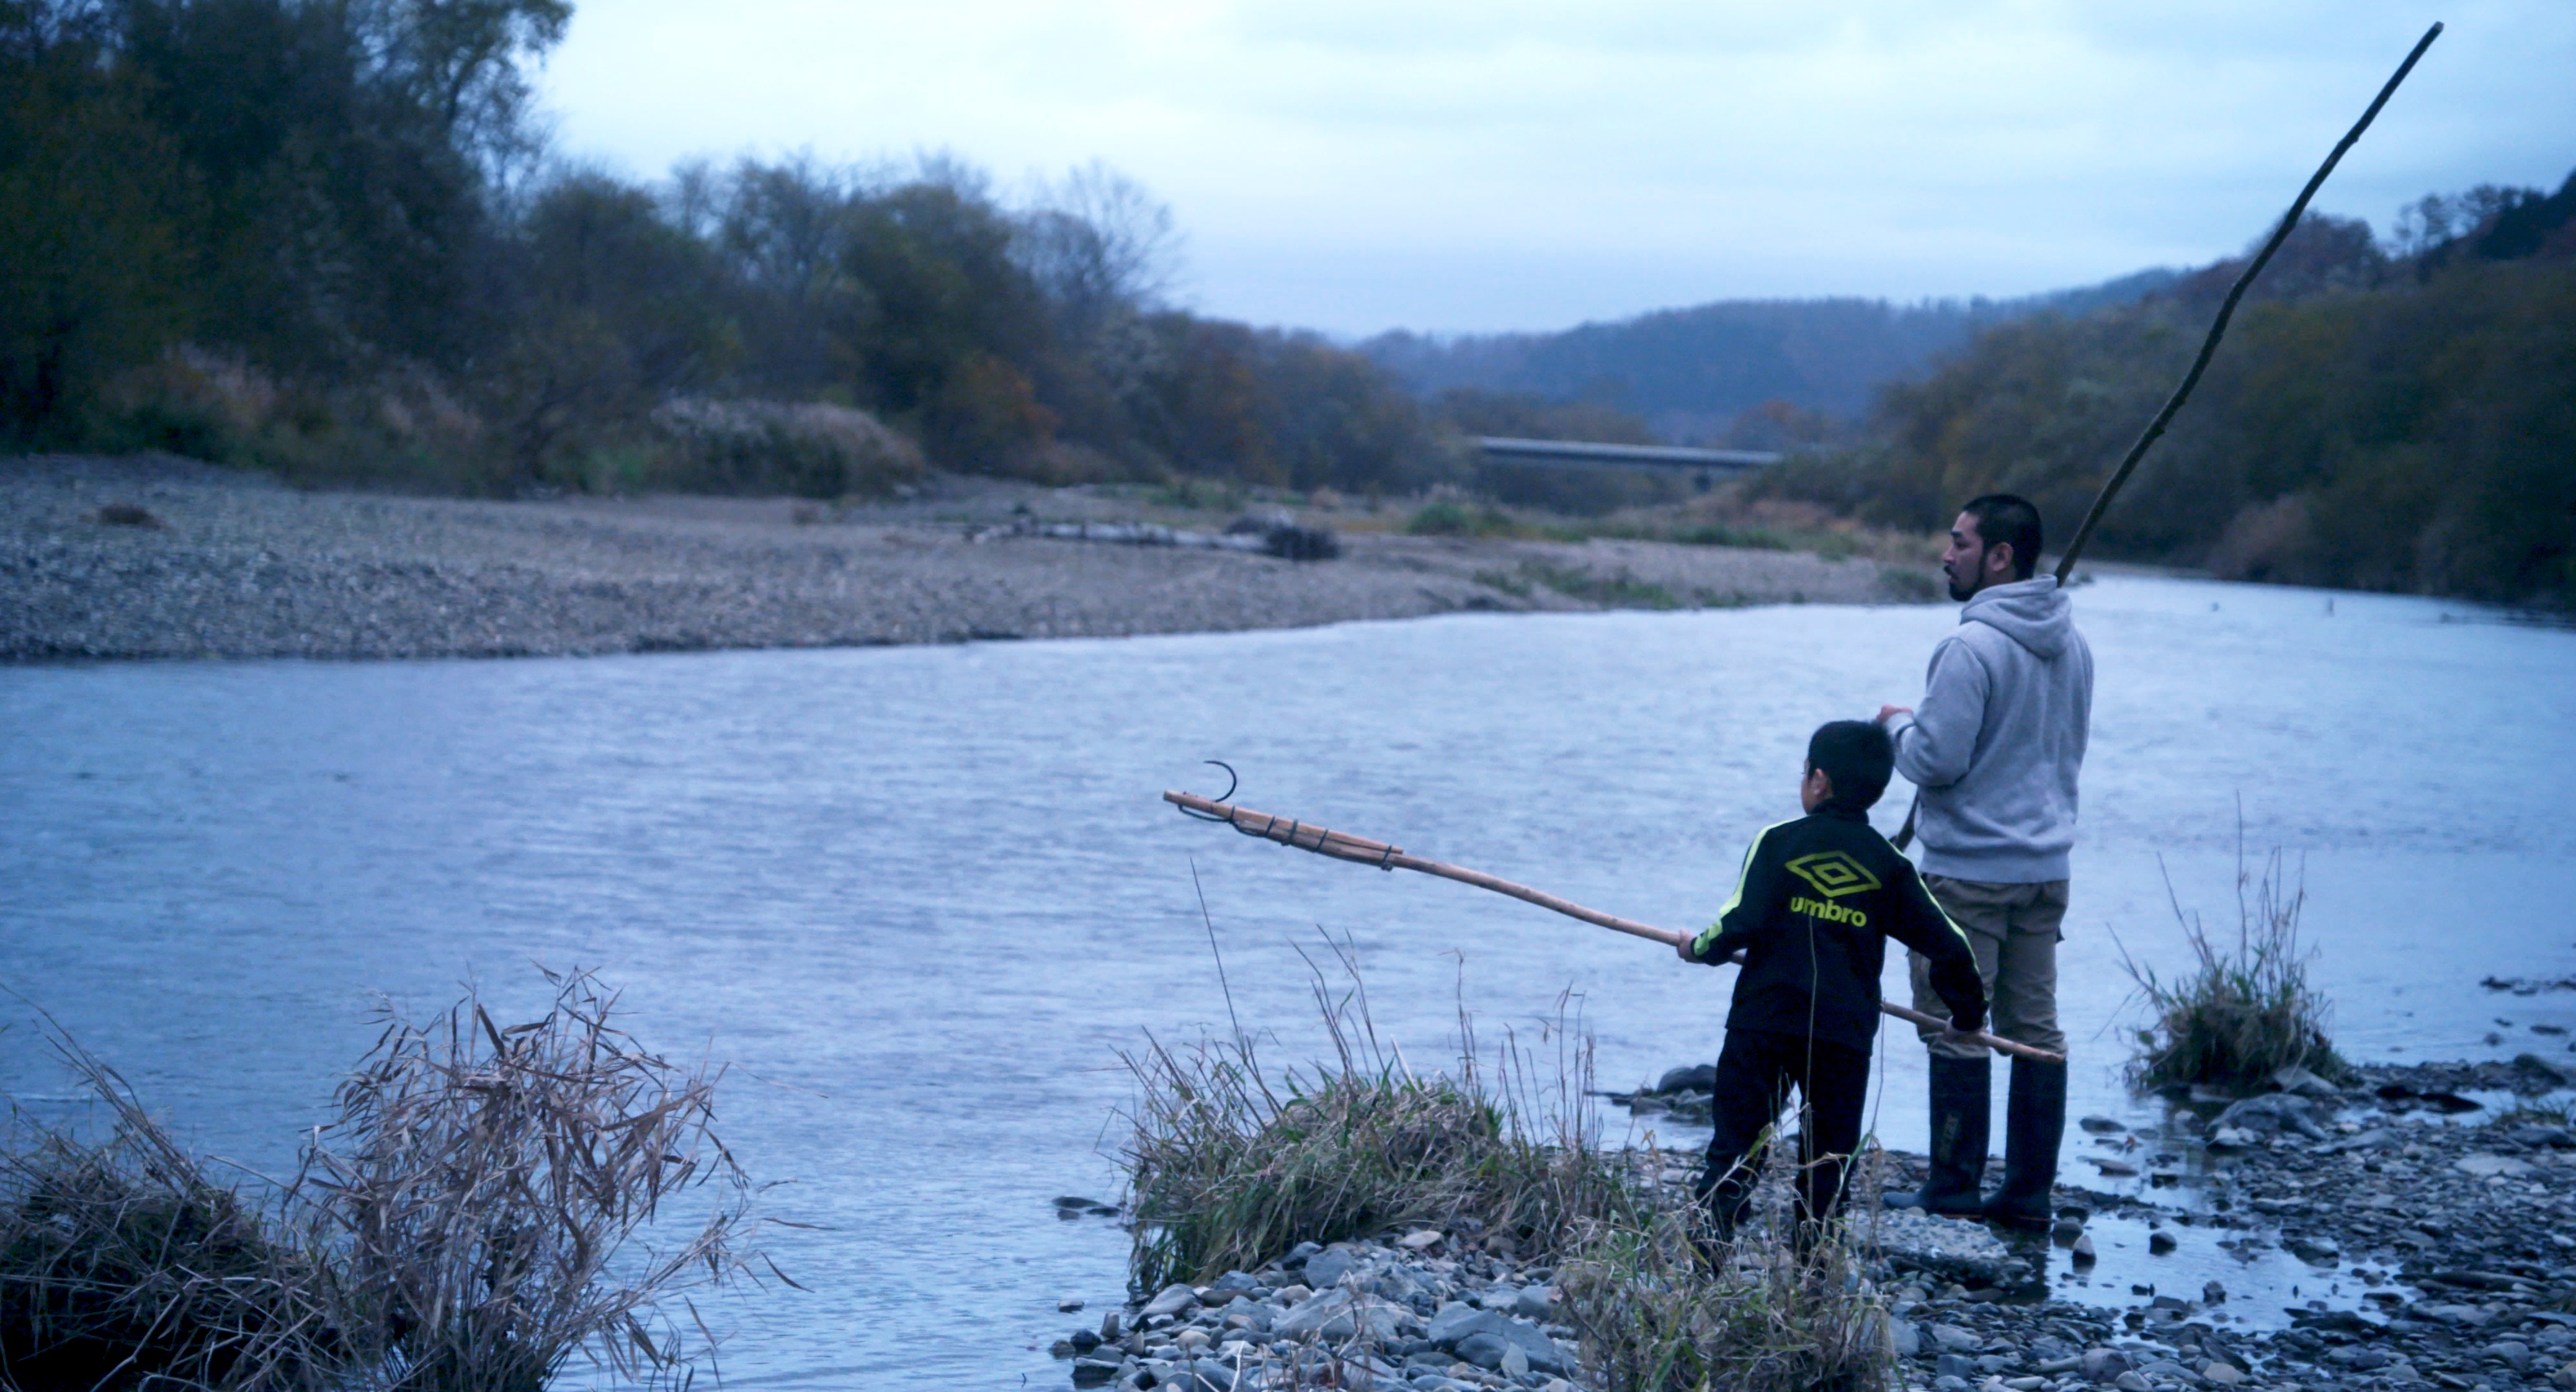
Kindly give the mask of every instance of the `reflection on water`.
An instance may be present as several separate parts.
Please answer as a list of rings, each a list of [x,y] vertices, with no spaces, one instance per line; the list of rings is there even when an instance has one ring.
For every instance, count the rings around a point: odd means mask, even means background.
[[[1055,1221],[1052,1197],[1114,1189],[1115,1047],[1225,1019],[1190,876],[1196,864],[1243,1019],[1278,1031],[1282,1059],[1314,1045],[1300,943],[1320,926],[1356,941],[1378,1025],[1419,1064],[1449,1039],[1461,994],[1488,1029],[1551,1017],[1569,988],[1599,1043],[1605,1087],[1715,1055],[1728,980],[1656,949],[1455,885],[1334,864],[1186,823],[1155,798],[1223,757],[1245,773],[1243,801],[1501,873],[1636,919],[1695,927],[1713,913],[1748,835],[1789,812],[1807,731],[1919,693],[1922,663],[1956,614],[1946,606],[1463,618],[1264,634],[927,648],[470,663],[76,665],[0,672],[0,943],[9,985],[53,1012],[210,1150],[275,1165],[365,1044],[369,991],[431,1010],[466,976],[515,1006],[541,998],[529,960],[600,968],[651,1042],[733,1060],[725,1132],[763,1177],[793,1179],[774,1208],[824,1229],[780,1233],[773,1250],[811,1295],[783,1291],[734,1305],[726,1375],[749,1386],[1027,1374],[1049,1382],[1059,1295],[1103,1301],[1120,1288],[1124,1237],[1103,1223]],[[2171,581],[2111,579],[2078,596],[2099,667],[2096,723],[2061,977],[2077,1062],[2073,1108],[2141,1117],[2118,1086],[2129,990],[2114,939],[2166,971],[2182,964],[2166,890],[2221,924],[2233,913],[2237,841],[2303,859],[2318,973],[2354,1057],[2491,1057],[2566,1046],[2529,1028],[2576,1025],[2576,993],[2490,998],[2481,977],[2563,977],[2576,935],[2576,823],[2559,773],[2576,753],[2576,633],[2442,619],[2455,605]],[[1893,1145],[1920,1146],[1921,1050],[1889,1031],[1872,1123]],[[21,1095],[60,1095],[63,1080],[23,1028],[0,1036],[0,1081]]]

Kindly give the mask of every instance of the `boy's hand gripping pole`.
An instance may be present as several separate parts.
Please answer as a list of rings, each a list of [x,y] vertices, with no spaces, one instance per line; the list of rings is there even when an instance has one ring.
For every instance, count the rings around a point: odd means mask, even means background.
[[[1162,797],[1193,818],[1226,824],[1242,834],[1269,840],[1321,855],[1388,870],[1407,869],[1472,885],[1621,933],[1677,947],[1691,940],[1688,934],[1608,914],[1481,871],[1411,855],[1394,845],[1169,789]],[[1965,1038],[1999,1052],[2049,1063],[2064,1063],[2063,1055],[1982,1032],[1965,1032]],[[1882,1000],[1878,1007],[1883,1013],[1929,1029],[1947,1029],[1948,1021]]]

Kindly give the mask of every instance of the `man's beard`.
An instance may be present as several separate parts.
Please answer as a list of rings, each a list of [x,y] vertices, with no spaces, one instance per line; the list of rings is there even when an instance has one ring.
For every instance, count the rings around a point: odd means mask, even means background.
[[[1977,592],[1972,588],[1963,588],[1958,580],[1946,576],[1949,598],[1954,602],[1966,602]]]

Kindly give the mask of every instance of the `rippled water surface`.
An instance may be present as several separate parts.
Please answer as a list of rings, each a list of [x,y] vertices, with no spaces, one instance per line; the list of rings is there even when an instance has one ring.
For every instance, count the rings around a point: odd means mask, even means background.
[[[652,1043],[731,1060],[723,1132],[774,1192],[770,1211],[824,1228],[775,1236],[778,1263],[807,1286],[728,1304],[727,1379],[743,1386],[1052,1385],[1058,1296],[1116,1297],[1125,1237],[1102,1221],[1057,1222],[1052,1196],[1113,1192],[1120,1047],[1226,1018],[1190,874],[1194,859],[1244,1023],[1278,1030],[1282,1057],[1312,1048],[1305,963],[1319,927],[1356,941],[1377,1022],[1417,1062],[1442,1055],[1462,994],[1488,1040],[1552,1016],[1570,990],[1613,1085],[1714,1056],[1730,975],[1461,886],[1330,863],[1183,821],[1155,798],[1164,786],[1223,787],[1198,760],[1224,757],[1245,774],[1240,800],[1489,869],[1637,919],[1697,927],[1716,909],[1749,833],[1793,812],[1800,751],[1814,723],[1912,699],[1952,606],[1457,618],[1259,634],[922,648],[463,663],[118,665],[0,669],[0,968],[208,1150],[275,1166],[371,1036],[370,992],[431,1011],[468,976],[514,1007],[539,999],[531,961],[600,968]],[[2576,966],[2576,633],[2505,625],[2440,603],[2163,580],[2105,579],[2077,599],[2098,660],[2096,719],[2062,973],[2078,1110],[2145,1116],[2117,1087],[2129,988],[2114,940],[2168,971],[2184,962],[2163,871],[2184,908],[2233,924],[2237,842],[2304,864],[2308,931],[2346,1050],[2359,1058],[2459,1058],[2566,1049],[2528,1026],[2576,1023],[2576,995],[2494,996],[2483,976],[2563,976]],[[1881,1135],[1920,1146],[1921,1050],[1894,1030],[1883,1037]],[[45,1108],[66,1084],[10,1002],[0,1084]]]

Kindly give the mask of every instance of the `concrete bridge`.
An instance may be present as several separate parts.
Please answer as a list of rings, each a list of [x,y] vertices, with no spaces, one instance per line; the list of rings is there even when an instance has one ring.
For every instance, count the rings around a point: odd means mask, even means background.
[[[1777,463],[1783,456],[1773,452],[1491,437],[1477,437],[1473,441],[1488,462],[1529,466],[1679,470],[1697,475],[1703,487],[1713,475],[1748,471]]]

